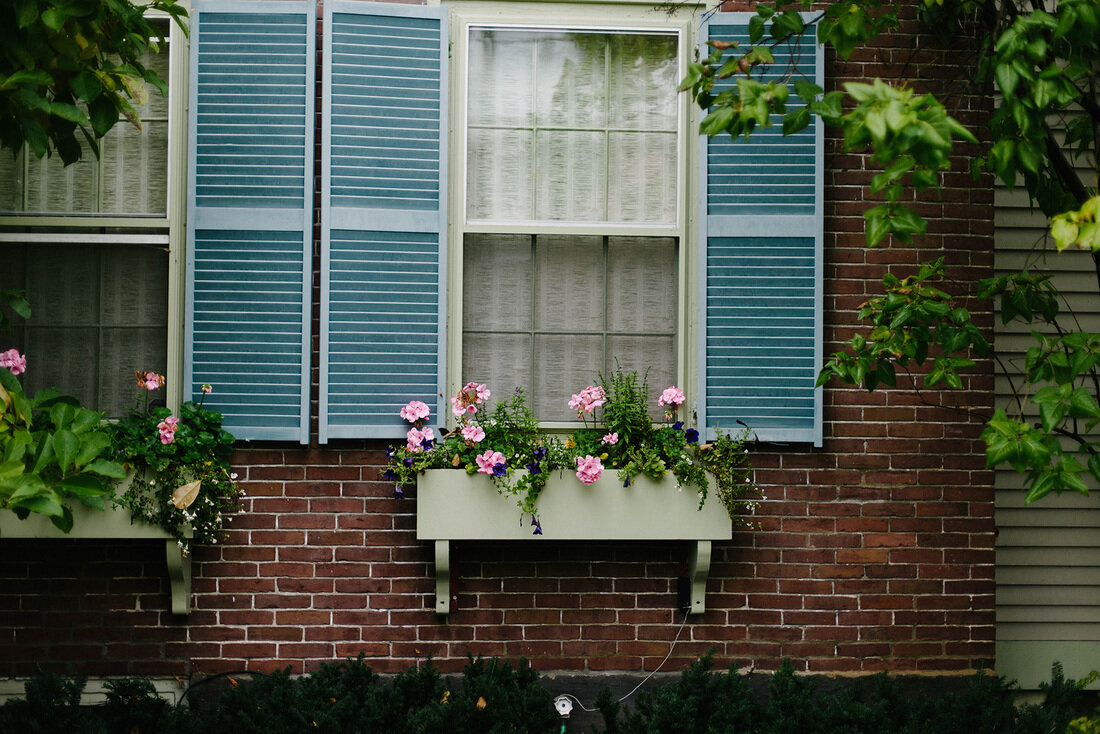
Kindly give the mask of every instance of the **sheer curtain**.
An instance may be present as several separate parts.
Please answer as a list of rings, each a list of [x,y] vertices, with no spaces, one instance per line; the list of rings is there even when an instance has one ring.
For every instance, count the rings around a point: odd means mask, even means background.
[[[570,396],[617,366],[649,373],[651,385],[665,387],[675,378],[678,240],[671,236],[619,236],[612,227],[677,224],[677,38],[671,34],[542,31],[486,28],[471,30],[468,66],[466,223],[508,226],[515,234],[466,233],[463,242],[463,380],[486,382],[501,395],[523,386],[540,420],[561,421],[577,418],[566,404]],[[547,223],[583,224],[592,234],[561,235],[536,232]]]

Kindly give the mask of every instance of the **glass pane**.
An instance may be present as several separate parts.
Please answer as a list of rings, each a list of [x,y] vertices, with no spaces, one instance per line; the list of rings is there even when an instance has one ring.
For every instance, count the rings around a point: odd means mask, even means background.
[[[675,224],[677,212],[677,37],[668,33],[632,34],[473,29],[470,35],[467,113],[466,212],[468,221],[615,223],[637,222]]]
[[[609,169],[616,172],[614,183],[608,190],[608,220],[616,222],[671,223],[676,222],[677,200],[676,135],[671,133],[621,133],[611,133],[609,141]],[[619,175],[627,171],[630,175]]]
[[[531,297],[533,273],[532,245],[530,235],[474,235],[466,235],[463,253],[463,330],[487,331],[531,330]]]
[[[515,387],[520,386],[531,396],[530,382],[531,376],[532,342],[530,334],[497,334],[476,333],[464,335],[461,384],[472,381],[488,385],[493,394],[490,401],[494,405],[497,399],[507,397]]]
[[[9,149],[0,149],[0,212],[21,211],[23,207],[23,157],[21,152],[13,154]]]
[[[547,421],[561,421],[576,420],[576,412],[568,407],[570,396],[596,381],[598,372],[604,367],[604,340],[602,335],[564,335],[540,335],[536,337],[534,358],[535,372],[534,394],[529,396],[529,403],[540,420]]]
[[[670,88],[675,89],[679,81],[676,57],[676,38],[672,36],[638,36],[620,34],[611,37],[609,71],[611,127],[638,130],[662,130],[674,132],[677,128],[677,96],[667,94]]]
[[[11,245],[2,255],[13,267],[0,278],[0,287],[24,287],[33,309],[32,318],[18,326],[13,345],[25,351],[29,363],[23,385],[31,392],[47,387],[56,387],[94,408],[118,416],[133,406],[135,393],[134,369],[149,369],[164,373],[167,363],[167,293],[168,255],[162,248],[113,245]],[[6,336],[0,334],[0,347],[8,348]]]
[[[469,164],[467,170],[467,210],[469,218],[486,221],[531,220],[534,215],[534,179],[532,175],[532,155],[535,135],[529,131],[495,130],[472,130],[469,135]]]
[[[608,330],[614,332],[662,332],[673,335],[676,327],[678,272],[678,262],[675,238],[611,237],[608,248]]]
[[[164,121],[151,121],[145,120],[141,132],[128,122],[119,122],[102,141],[103,212],[127,214],[162,214],[166,213],[167,189],[167,157],[168,123]]]
[[[605,322],[604,311],[604,293],[605,281],[602,237],[540,236],[537,240],[535,313],[537,330],[572,334],[579,331],[602,331]]]
[[[64,166],[59,156],[55,155],[39,159],[31,155],[29,159],[27,186],[27,211],[47,213],[87,213],[96,211],[98,204],[97,161],[87,142],[82,140],[82,158],[70,166]]]
[[[534,124],[535,64],[535,34],[523,32],[484,30],[473,30],[469,37],[468,122],[470,126],[489,126],[530,127]]]
[[[547,221],[598,221],[606,219],[607,157],[606,134],[602,132],[554,131],[539,131],[537,139],[537,167],[539,179],[536,195],[537,204],[535,219]]]
[[[541,128],[604,128],[607,124],[607,72],[608,36],[603,34],[581,33],[542,33],[538,42],[537,124]],[[649,37],[634,36],[643,40]]]

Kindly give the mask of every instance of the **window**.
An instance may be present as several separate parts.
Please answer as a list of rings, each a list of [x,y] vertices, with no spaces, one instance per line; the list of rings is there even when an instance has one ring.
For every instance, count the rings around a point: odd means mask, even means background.
[[[681,382],[678,360],[683,314],[679,309],[686,238],[684,229],[686,152],[683,133],[688,115],[676,88],[680,78],[684,31],[660,14],[628,12],[616,7],[616,24],[641,19],[638,27],[626,28],[597,23],[572,26],[539,23],[486,24],[460,17],[456,77],[462,113],[452,144],[461,150],[462,185],[455,187],[454,249],[459,253],[461,302],[461,375],[451,375],[456,385],[473,379],[504,393],[522,385],[537,416],[549,422],[576,419],[566,404],[570,394],[617,367],[648,372],[652,386]]]
[[[33,154],[0,151],[0,242],[5,266],[0,273],[0,288],[24,289],[33,311],[31,320],[16,320],[13,334],[0,335],[2,347],[14,346],[27,354],[29,368],[23,379],[28,392],[54,386],[109,414],[120,415],[133,404],[135,368],[177,374],[169,357],[178,354],[178,346],[168,344],[169,325],[176,314],[169,297],[177,292],[172,277],[178,265],[172,246],[180,243],[169,198],[172,145],[168,143],[177,101],[150,88],[149,101],[137,109],[142,122],[141,131],[123,119],[102,139],[99,159],[87,147],[81,160],[65,168],[57,157],[36,158]],[[148,54],[146,63],[171,84],[173,52],[178,56],[178,28],[165,21],[164,32],[172,40],[159,54]],[[178,384],[170,394],[178,396]]]

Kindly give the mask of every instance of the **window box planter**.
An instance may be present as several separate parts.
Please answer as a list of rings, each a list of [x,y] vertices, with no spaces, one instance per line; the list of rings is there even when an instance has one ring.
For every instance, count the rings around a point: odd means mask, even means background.
[[[76,503],[72,503],[74,523],[70,533],[64,533],[53,525],[47,517],[33,513],[24,520],[20,520],[13,512],[7,511],[0,512],[0,539],[85,539],[156,540],[164,543],[167,568],[171,589],[171,612],[177,615],[187,615],[190,610],[191,572],[191,557],[183,555],[182,550],[175,539],[160,527],[138,520],[132,520],[127,509],[117,505],[109,504],[104,512]]]
[[[439,469],[422,472],[417,483],[417,539],[435,541],[436,613],[450,613],[450,540],[523,540],[536,543],[557,540],[674,540],[691,542],[689,562],[690,614],[703,613],[705,587],[710,565],[712,541],[732,538],[732,523],[723,505],[712,491],[700,511],[697,491],[692,488],[677,489],[675,477],[667,474],[659,483],[639,476],[626,488],[611,469],[596,482],[586,487],[571,474],[552,477],[538,499],[538,517],[544,532],[534,536],[529,522],[522,522],[514,496],[502,495],[485,475],[470,475],[458,470]]]

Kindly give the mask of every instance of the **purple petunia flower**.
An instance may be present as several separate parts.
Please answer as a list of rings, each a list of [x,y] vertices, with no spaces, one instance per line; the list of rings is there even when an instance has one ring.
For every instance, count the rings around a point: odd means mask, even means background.
[[[428,439],[424,439],[421,444],[421,447],[426,451],[431,450],[434,446],[434,440]]]
[[[683,421],[677,421],[673,424],[672,428],[678,431],[682,429],[684,424]]]
[[[413,463],[413,459],[410,457],[406,457],[403,461],[404,465],[408,467],[411,467]]]
[[[629,486],[631,482],[629,475],[625,480],[623,484],[624,487],[629,487]]]
[[[502,477],[506,475],[507,471],[504,463],[497,463],[492,467],[492,471],[493,475],[498,477]]]
[[[693,429],[688,429],[685,433],[685,438],[687,443],[694,444],[698,442],[699,438],[699,434],[697,430],[692,428]]]
[[[393,447],[387,447],[384,453],[387,458],[392,458],[394,454],[394,450]]]
[[[394,499],[403,499],[405,495],[403,489],[400,485],[395,485],[394,490]]]
[[[530,475],[537,475],[541,474],[541,469],[538,462],[534,461],[525,465]]]
[[[532,535],[543,535],[543,531],[541,527],[541,524],[533,514],[531,524],[534,528]]]
[[[381,476],[383,480],[390,481],[396,481],[396,473],[392,468],[388,468],[383,472]]]

